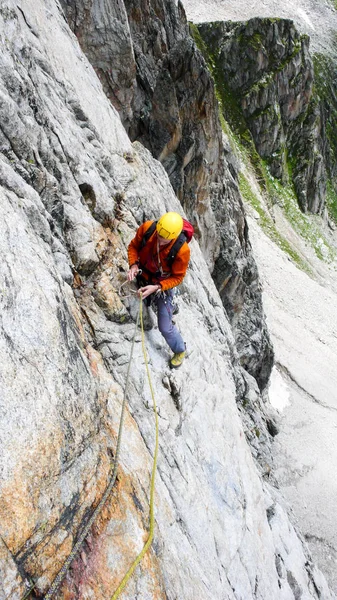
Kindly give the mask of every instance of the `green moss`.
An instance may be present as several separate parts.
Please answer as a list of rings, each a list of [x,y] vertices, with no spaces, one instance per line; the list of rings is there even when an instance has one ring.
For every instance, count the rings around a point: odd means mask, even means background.
[[[191,37],[193,38],[198,48],[204,57],[207,63],[208,63],[209,57],[209,52],[196,24],[189,22],[189,28]]]
[[[237,39],[240,46],[244,46],[245,47],[249,46],[251,47],[256,51],[260,50],[263,46],[262,36],[260,33],[256,32],[249,36],[247,36],[245,31],[244,31],[240,34],[239,34]]]
[[[313,57],[315,76],[315,91],[321,100],[324,112],[326,133],[329,148],[327,158],[327,165],[330,172],[330,176],[335,176],[336,172],[337,142],[337,100],[336,96],[337,84],[337,71],[335,59],[322,54],[316,53]],[[337,43],[335,52],[337,52]]]
[[[224,118],[235,132],[242,137],[243,141],[247,141],[252,144],[252,138],[241,110],[240,102],[240,98],[226,85],[220,65],[217,60],[217,56],[212,52],[203,39],[197,26],[190,23],[190,32],[196,44],[203,56],[213,78],[216,90],[216,95],[220,106],[221,112]]]
[[[277,66],[275,72],[279,72],[283,70],[287,65],[287,64],[295,58],[301,51],[302,47],[301,40],[304,36],[298,40],[295,46],[293,53],[289,56]]]
[[[278,245],[284,252],[288,254],[295,264],[307,274],[312,275],[312,271],[309,265],[305,262],[291,245],[277,230],[273,221],[270,216],[266,213],[259,200],[252,190],[247,180],[241,172],[239,175],[239,183],[240,191],[245,201],[247,202],[256,210],[260,217],[260,222],[261,227],[268,237]]]
[[[329,216],[337,225],[337,191],[335,187],[333,185],[331,180],[330,179],[327,183],[327,191],[326,204],[328,211]]]
[[[293,179],[293,174],[296,169],[297,162],[295,156],[292,155],[290,156],[287,151],[286,154],[286,161],[289,179],[291,182]]]
[[[318,258],[326,262],[330,262],[336,259],[336,252],[322,234],[314,216],[305,214],[299,208],[295,191],[292,184],[283,185],[269,173],[267,165],[265,171],[268,184],[268,190],[272,193],[274,198],[281,207],[287,219],[294,229],[314,250]],[[337,193],[335,198],[337,211]]]

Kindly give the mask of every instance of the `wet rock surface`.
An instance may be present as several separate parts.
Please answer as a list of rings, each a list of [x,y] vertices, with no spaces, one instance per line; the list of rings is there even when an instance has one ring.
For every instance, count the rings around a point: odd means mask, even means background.
[[[0,362],[1,447],[0,474],[1,597],[19,599],[34,578],[36,596],[44,595],[69,553],[79,532],[102,496],[111,475],[122,397],[134,328],[130,318],[130,300],[121,301],[119,292],[127,271],[126,248],[138,224],[169,209],[182,210],[164,169],[138,141],[132,145],[94,72],[64,20],[59,4],[53,0],[21,1],[19,6],[7,0],[0,7],[1,44],[0,67],[1,115],[0,148],[1,219],[0,224]],[[231,328],[203,254],[194,239],[190,269],[181,290],[178,323],[189,348],[185,367],[174,374],[167,368],[169,353],[155,326],[147,334],[151,370],[159,406],[160,444],[156,493],[156,541],[124,593],[124,598],[245,599],[331,598],[329,590],[290,523],[263,463],[271,458],[267,418],[254,409],[263,403],[256,383],[242,369]],[[96,522],[59,591],[59,598],[110,598],[146,538],[148,527],[148,494],[154,442],[154,422],[139,335],[137,331],[118,480],[114,492]],[[243,428],[237,405],[238,394],[250,408],[250,419]],[[260,476],[245,437],[250,440],[264,480]]]

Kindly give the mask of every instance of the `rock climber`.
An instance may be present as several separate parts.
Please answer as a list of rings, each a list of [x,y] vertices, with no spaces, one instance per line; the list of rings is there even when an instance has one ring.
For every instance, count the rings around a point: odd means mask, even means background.
[[[172,321],[173,311],[173,289],[181,283],[185,276],[188,267],[190,256],[190,250],[183,231],[184,224],[191,225],[175,212],[167,212],[157,222],[151,221],[144,222],[138,229],[128,248],[128,258],[129,262],[128,281],[136,279],[139,287],[138,292],[144,299],[148,298],[147,305],[153,301],[157,306],[158,326],[159,330],[174,354],[169,362],[170,368],[179,368],[185,359],[186,346],[180,333]]]

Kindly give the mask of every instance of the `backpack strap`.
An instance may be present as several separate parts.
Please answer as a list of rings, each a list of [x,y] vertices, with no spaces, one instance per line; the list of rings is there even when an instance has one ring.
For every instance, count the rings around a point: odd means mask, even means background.
[[[145,233],[142,240],[141,249],[145,246],[147,242],[150,238],[156,229],[157,221],[154,221],[149,227]]]
[[[171,249],[167,258],[167,262],[169,267],[171,268],[174,261],[177,255],[184,243],[188,241],[184,231],[182,231],[174,243]],[[144,247],[156,229],[157,221],[154,221],[149,227],[145,233],[142,240],[141,249]],[[148,272],[149,273],[153,275],[152,273]]]
[[[173,245],[168,255],[167,260],[169,267],[172,267],[172,265],[178,253],[183,245],[187,240],[187,237],[184,232],[181,232],[180,234]]]

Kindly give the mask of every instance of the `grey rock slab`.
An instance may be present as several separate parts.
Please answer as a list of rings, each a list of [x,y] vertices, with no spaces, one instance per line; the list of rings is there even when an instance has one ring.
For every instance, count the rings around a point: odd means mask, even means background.
[[[232,325],[243,366],[256,377],[262,390],[267,383],[273,359],[273,353],[265,323],[258,285],[258,276],[245,227],[244,213],[237,185],[235,158],[228,141],[223,138],[213,80],[206,66],[204,59],[190,36],[182,5],[171,0],[150,1],[128,0],[115,6],[95,0],[88,0],[84,3],[76,0],[64,0],[63,4],[68,21],[95,70],[102,76],[104,81],[111,76],[111,68],[106,56],[114,55],[113,71],[124,72],[125,58],[129,51],[125,49],[131,39],[134,56],[129,65],[130,81],[119,78],[113,90],[130,97],[133,92],[131,103],[132,118],[125,120],[126,104],[122,105],[105,85],[104,89],[111,101],[117,108],[131,138],[144,144],[164,166],[173,187],[196,231],[196,235],[216,282]],[[131,80],[134,69],[134,60],[137,65],[137,75],[132,92]],[[254,312],[253,320],[246,317]],[[121,18],[116,21],[117,12]]]
[[[2,539],[0,539],[0,573],[1,577],[0,590],[0,596],[1,600],[6,600],[11,597],[14,600],[21,600],[25,593],[29,589],[28,582],[24,582],[18,570],[13,558]]]
[[[60,0],[71,28],[77,36],[82,48],[85,52],[99,77],[107,96],[120,113],[123,123],[128,127],[133,116],[132,105],[136,82],[136,65],[127,16],[123,2],[112,3],[108,2],[96,2],[92,0],[85,2],[78,2],[74,0]]]
[[[102,87],[91,66],[79,48],[75,37],[70,35],[62,14],[59,5],[52,0],[47,0],[43,7],[39,4],[34,7],[34,12],[31,11],[31,3],[25,0],[21,0],[19,4],[22,12],[20,18],[23,25],[29,29],[24,20],[24,15],[29,15],[29,21],[32,27],[39,32],[38,43],[35,34],[29,36],[32,46],[31,51],[36,51],[47,57],[52,71],[50,75],[64,87],[68,85],[76,90],[76,96],[79,102],[79,107],[88,118],[95,128],[99,129],[107,150],[116,153],[130,150],[130,143],[124,130],[119,124],[120,120],[116,112],[105,97],[101,93]],[[100,95],[100,110],[97,110],[97,99]]]
[[[33,6],[23,1],[20,9],[6,1],[0,8],[0,26],[7,40],[0,58],[4,127],[1,131],[0,310],[0,446],[0,534],[10,554],[5,556],[6,576],[15,580],[14,560],[20,572],[36,577],[37,594],[45,594],[92,510],[99,503],[111,475],[124,385],[134,328],[133,324],[113,321],[96,300],[95,281],[108,274],[113,282],[125,278],[126,247],[139,223],[168,209],[182,210],[164,169],[138,142],[132,147],[119,119],[104,96],[103,89],[66,24],[57,2],[37,0]],[[285,512],[277,515],[284,545],[275,542],[268,518],[271,496],[265,491],[245,436],[236,402],[238,384],[244,385],[238,352],[223,305],[197,241],[193,239],[191,267],[182,287],[177,323],[187,341],[188,356],[181,370],[172,374],[167,364],[170,355],[155,325],[146,334],[151,371],[159,407],[160,446],[156,493],[156,532],[154,545],[125,591],[125,598],[143,598],[274,599],[292,598],[289,591],[301,586],[303,598],[319,598],[307,568],[308,555],[293,533]],[[141,548],[148,531],[149,488],[154,442],[154,422],[139,335],[137,331],[117,484],[59,592],[60,598],[72,597],[104,599],[112,595],[129,564]],[[293,549],[286,571],[276,570],[275,553],[284,556]],[[251,404],[257,403],[258,390],[247,380]],[[16,138],[16,126],[23,136],[20,145]],[[12,74],[21,87],[13,85]]]

